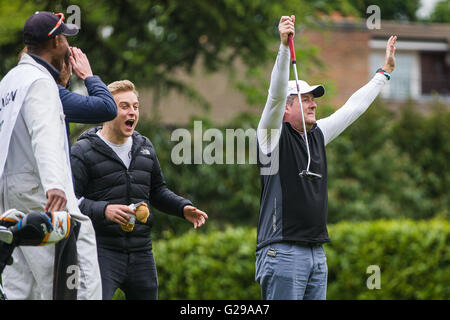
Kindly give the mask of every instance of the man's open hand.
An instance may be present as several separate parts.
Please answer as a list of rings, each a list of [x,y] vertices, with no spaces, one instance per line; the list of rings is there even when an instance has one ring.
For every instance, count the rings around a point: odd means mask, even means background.
[[[93,75],[89,61],[86,55],[80,49],[75,47],[70,47],[72,54],[69,58],[70,64],[72,65],[73,71],[77,76],[83,80],[84,80],[88,77]]]
[[[386,49],[385,65],[384,65],[382,69],[387,72],[390,73],[394,70],[395,66],[395,52],[396,50],[395,45],[397,38],[397,36],[391,36],[387,42]]]
[[[185,218],[192,223],[193,223],[195,229],[202,226],[207,221],[205,220],[209,218],[208,217],[206,213],[192,206],[188,205],[184,207],[183,212]]]

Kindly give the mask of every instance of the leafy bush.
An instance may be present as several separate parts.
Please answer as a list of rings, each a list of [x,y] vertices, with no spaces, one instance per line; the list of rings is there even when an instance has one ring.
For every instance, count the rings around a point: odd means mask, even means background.
[[[422,162],[417,160],[417,154],[409,152],[407,148],[403,148],[401,144],[410,145],[415,143],[412,135],[399,136],[396,128],[406,126],[410,121],[405,114],[398,116],[389,110],[378,99],[365,114],[353,124],[340,136],[333,141],[327,146],[329,193],[329,222],[333,223],[344,220],[370,220],[382,218],[406,218],[419,219],[430,218],[438,214],[448,217],[449,212],[441,201],[446,198],[446,193],[442,188],[434,200],[429,193],[429,187],[423,182],[427,173]],[[438,158],[444,156],[447,147],[444,143],[437,148],[435,153]],[[426,136],[431,129],[423,127],[419,129],[420,134]],[[450,176],[449,172],[442,172],[442,176],[437,180],[444,181]],[[440,134],[450,134],[443,128]]]
[[[149,137],[155,146],[164,176],[168,186],[175,192],[189,199],[199,208],[207,212],[211,221],[219,224],[256,225],[259,206],[260,181],[256,165],[248,164],[240,164],[231,165],[221,164],[208,165],[204,164],[188,164],[174,165],[171,159],[171,152],[176,143],[171,141],[171,133],[174,128],[166,128],[146,122],[140,122],[138,132]],[[187,231],[191,226],[184,221],[164,214],[156,213],[154,231],[157,235],[161,230],[171,230],[177,233]],[[225,135],[225,128],[256,128],[258,118],[248,115],[240,115],[233,126],[227,126],[219,128]],[[206,120],[202,122],[203,132],[214,125]],[[209,143],[204,142],[202,146],[206,147]]]
[[[396,122],[393,127],[393,140],[400,150],[409,156],[420,170],[420,178],[419,183],[424,190],[426,197],[432,201],[432,211],[443,216],[449,217],[450,201],[448,194],[450,187],[450,141],[448,138],[450,134],[450,112],[449,105],[436,99],[430,104],[431,112],[426,115],[419,113],[414,106],[414,102],[410,100],[402,110],[400,121]]]
[[[190,231],[180,237],[170,236],[170,240],[155,241],[154,246],[155,259],[157,263],[160,287],[159,294],[159,299],[258,299],[258,284],[254,281],[255,259],[255,250],[256,234],[253,229],[243,228],[229,228],[224,231],[215,230],[205,233]]]
[[[326,252],[329,271],[327,299],[450,299],[450,223],[439,218],[427,221],[399,220],[379,220],[371,222],[344,222],[328,227],[332,241],[324,246]],[[190,231],[179,237],[165,233],[167,239],[154,241],[154,252],[158,270],[159,284],[159,299],[260,299],[260,286],[254,281],[256,232],[254,228],[228,228],[223,231],[213,230],[206,232]],[[371,265],[378,265],[381,271],[381,289],[369,290],[365,282],[372,275],[367,273],[367,268]]]
[[[450,223],[446,220],[434,219],[429,221],[395,220],[381,220],[370,222],[344,222],[334,225],[330,229],[332,243],[325,246],[329,270],[328,289],[328,299],[450,299],[450,253],[448,249],[450,244]],[[367,268],[372,265],[377,265],[381,271],[381,289],[369,290],[366,285],[366,280],[372,275],[367,273]]]

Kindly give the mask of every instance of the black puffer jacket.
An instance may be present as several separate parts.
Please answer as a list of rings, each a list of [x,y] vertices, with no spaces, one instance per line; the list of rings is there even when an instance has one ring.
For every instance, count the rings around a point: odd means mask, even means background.
[[[102,127],[96,127],[88,130],[81,135],[71,150],[71,161],[75,187],[75,192],[78,198],[85,197],[80,206],[81,212],[90,217],[96,230],[97,246],[124,252],[130,252],[151,249],[152,245],[150,236],[154,213],[150,212],[150,216],[145,225],[137,220],[133,232],[124,232],[118,224],[106,219],[104,214],[107,204],[119,204],[126,205],[143,201],[159,210],[176,216],[183,217],[183,208],[187,205],[193,205],[190,201],[183,198],[170,191],[166,186],[156,154],[154,147],[148,139],[135,131],[132,137],[133,141],[131,153],[132,159],[128,170],[116,153],[95,133]]]

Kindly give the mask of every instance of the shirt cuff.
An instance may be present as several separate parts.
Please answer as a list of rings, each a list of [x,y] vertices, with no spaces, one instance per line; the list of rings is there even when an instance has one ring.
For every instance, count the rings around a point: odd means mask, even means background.
[[[184,199],[180,205],[180,214],[181,218],[185,219],[184,212],[184,207],[188,205],[193,206],[192,202],[186,199],[185,200]]]
[[[90,76],[86,77],[84,81],[86,85],[86,81],[87,82],[98,80],[101,79],[97,76],[95,75]]]
[[[85,198],[83,197],[82,197],[77,200],[77,204],[79,207]]]
[[[374,80],[378,82],[382,82],[382,84],[384,84],[388,82],[388,80],[385,75],[378,73],[377,72],[373,78]]]
[[[62,185],[55,184],[53,185],[46,185],[44,188],[44,190],[47,197],[47,195],[48,191],[56,189],[59,190],[63,191],[65,193],[64,187],[62,187]],[[67,198],[67,195],[66,196]]]
[[[281,43],[279,48],[279,52],[283,54],[290,54],[290,51],[289,46],[285,45],[282,43]]]

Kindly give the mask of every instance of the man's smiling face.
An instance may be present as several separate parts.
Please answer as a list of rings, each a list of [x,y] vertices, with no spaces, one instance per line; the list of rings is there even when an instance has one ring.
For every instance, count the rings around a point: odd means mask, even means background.
[[[138,122],[139,116],[139,103],[138,98],[133,91],[124,91],[122,92],[118,92],[113,95],[115,101],[118,109],[118,113],[116,118],[111,121],[111,127],[114,131],[116,136],[126,138],[132,136],[135,128]]]

